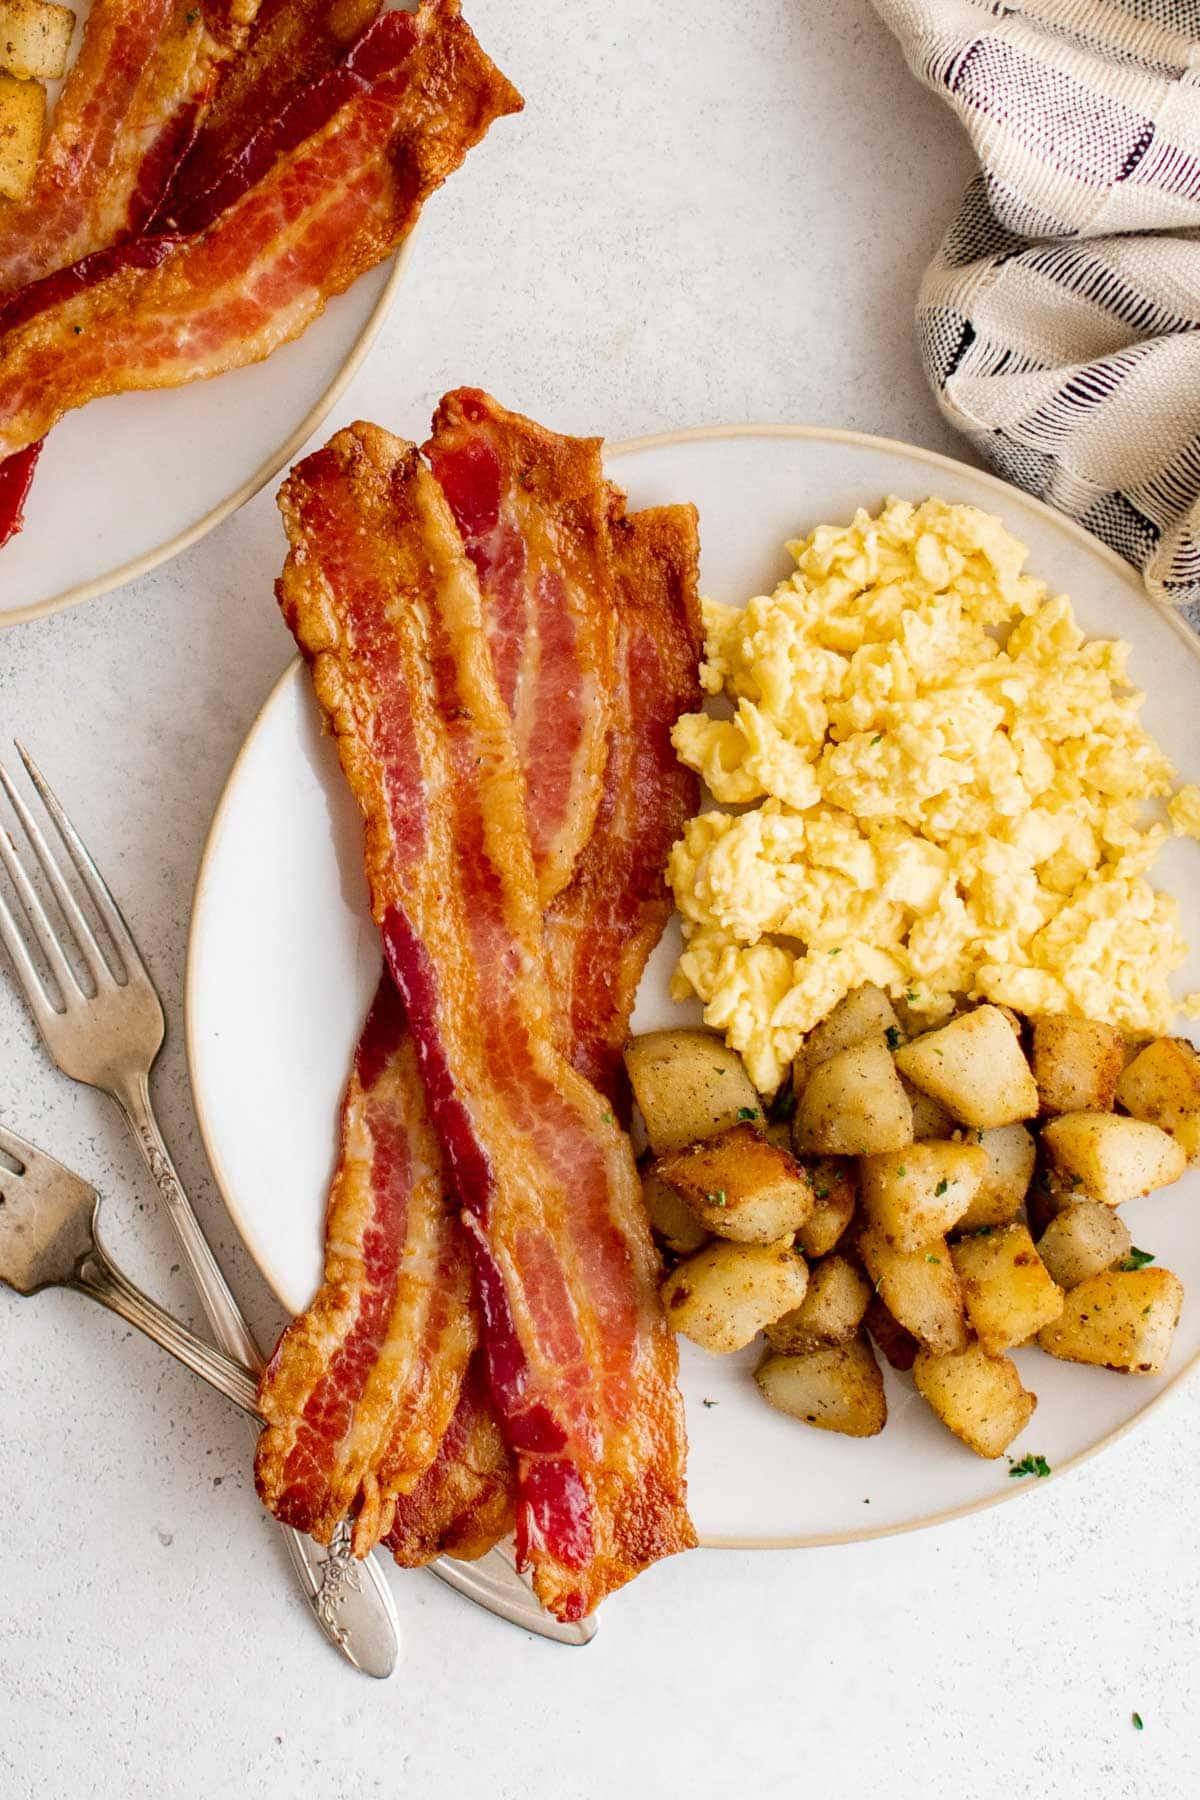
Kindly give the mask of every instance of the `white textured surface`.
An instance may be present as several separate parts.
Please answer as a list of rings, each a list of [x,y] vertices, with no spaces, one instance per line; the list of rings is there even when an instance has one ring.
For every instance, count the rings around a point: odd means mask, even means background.
[[[358,1678],[327,1649],[294,1598],[271,1525],[259,1514],[237,1417],[143,1341],[72,1295],[21,1302],[0,1293],[0,1569],[0,1792],[5,1800],[404,1795],[472,1800],[602,1800],[625,1795],[888,1795],[890,1800],[992,1800],[996,1795],[1183,1800],[1200,1782],[1198,1385],[1183,1388],[1129,1442],[1024,1504],[916,1537],[800,1555],[705,1554],[658,1568],[607,1607],[599,1639],[583,1654],[525,1640],[421,1575],[396,1579],[406,1632],[405,1663],[383,1688]],[[430,210],[398,307],[340,416],[364,413],[417,433],[443,387],[474,380],[556,424],[610,435],[742,417],[823,420],[956,450],[923,389],[907,326],[916,279],[969,168],[945,111],[915,87],[864,0],[822,9],[794,0],[666,0],[583,9],[474,0],[468,14],[529,99]],[[164,1124],[233,1283],[264,1338],[280,1318],[234,1241],[198,1149],[183,1066],[180,997],[190,892],[206,826],[232,757],[290,646],[270,599],[281,539],[266,495],[190,553],[141,584],[62,617],[0,635],[0,728],[25,735],[98,850],[152,958],[173,1027],[156,1083]],[[80,1167],[107,1191],[114,1242],[133,1273],[193,1320],[194,1310],[133,1152],[104,1103],[50,1071],[8,980],[0,978],[0,1116]]]

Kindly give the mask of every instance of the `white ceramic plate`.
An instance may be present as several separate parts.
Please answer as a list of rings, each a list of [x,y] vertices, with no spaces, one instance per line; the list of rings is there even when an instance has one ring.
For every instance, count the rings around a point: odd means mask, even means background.
[[[22,532],[0,550],[0,627],[25,621],[102,594],[142,574],[194,542],[258,491],[300,448],[335,402],[367,352],[382,322],[401,272],[405,252],[369,273],[335,301],[298,341],[281,348],[263,363],[182,389],[121,395],[95,402],[66,416],[49,434],[33,481]]]
[[[295,1311],[307,1303],[320,1277],[323,1210],[342,1084],[381,959],[367,909],[359,823],[299,663],[278,684],[248,738],[214,822],[196,894],[188,976],[189,1055],[199,1118],[217,1179],[251,1253],[283,1304]],[[1060,516],[986,475],[930,453],[863,436],[797,428],[746,428],[644,440],[609,452],[610,469],[636,507],[687,498],[700,506],[704,591],[733,603],[768,588],[790,568],[781,545],[821,520],[841,520],[892,493],[916,499],[932,493],[995,510],[1031,546],[1033,570],[1072,595],[1088,632],[1131,639],[1133,676],[1150,691],[1147,719],[1183,773],[1200,777],[1194,720],[1200,692],[1200,649],[1180,621],[1152,606],[1124,564]],[[682,1375],[691,1441],[690,1492],[697,1526],[707,1544],[813,1544],[911,1528],[1027,1491],[1038,1483],[1010,1478],[1007,1463],[978,1460],[938,1425],[905,1378],[887,1372],[890,1423],[880,1437],[860,1442],[810,1430],[766,1408],[750,1380],[756,1351],[715,1359],[683,1343]],[[1167,1376],[1152,1381],[1058,1363],[1034,1350],[1017,1353],[1024,1379],[1040,1395],[1036,1417],[1015,1448],[1044,1455],[1057,1473],[1131,1424],[1200,1353],[1200,1169],[1172,1189],[1124,1209],[1135,1240],[1180,1274],[1190,1291]],[[1189,940],[1200,947],[1200,845],[1179,842],[1162,858],[1160,878],[1180,896]],[[640,991],[635,1029],[692,1016],[667,999],[666,984],[676,946],[673,932],[652,961]],[[1200,957],[1184,974],[1186,989],[1200,987]]]

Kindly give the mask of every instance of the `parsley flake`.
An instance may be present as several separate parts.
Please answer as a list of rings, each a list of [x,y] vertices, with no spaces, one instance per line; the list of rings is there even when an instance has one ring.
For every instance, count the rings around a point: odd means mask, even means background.
[[[614,1123],[614,1115],[609,1111],[605,1111],[602,1116],[602,1122],[607,1125],[610,1125]]]
[[[713,1065],[715,1072],[723,1074],[727,1072],[726,1066],[722,1065]]]
[[[826,1187],[816,1188],[814,1197],[818,1202],[826,1200],[830,1197],[830,1190]]]
[[[896,1171],[897,1177],[905,1177],[908,1171],[906,1165],[900,1165]]]
[[[1028,1475],[1033,1475],[1039,1478],[1050,1476],[1051,1468],[1044,1456],[1031,1454],[1025,1456],[1021,1461],[1014,1464],[1009,1470],[1009,1478],[1022,1477]]]
[[[933,1264],[940,1264],[941,1260],[940,1257],[932,1253],[926,1253],[924,1259],[926,1263]]]
[[[834,947],[829,953],[831,957],[837,955],[841,953],[840,947]]]
[[[915,1003],[918,997],[917,991],[911,989],[906,992],[905,997],[906,1002],[910,1004]]]
[[[1155,1262],[1155,1256],[1136,1247],[1131,1248],[1129,1254],[1118,1263],[1118,1268],[1123,1271],[1134,1271]]]
[[[796,1111],[797,1098],[794,1088],[790,1086],[784,1086],[778,1092],[768,1107],[768,1116],[772,1123],[788,1123]]]
[[[1139,1712],[1133,1711],[1131,1715],[1132,1724],[1134,1729],[1140,1732],[1144,1729],[1144,1723],[1142,1717]]]
[[[702,1398],[702,1405],[706,1408],[713,1408],[719,1404],[716,1400],[707,1398]]]
[[[737,1118],[742,1121],[749,1121],[756,1120],[759,1116],[758,1109],[744,1106],[737,1109]]]
[[[949,1183],[947,1179],[943,1178],[937,1184],[934,1191],[935,1197],[940,1198],[948,1191]]]
[[[889,1050],[896,1051],[900,1046],[901,1042],[901,1034],[897,1026],[887,1027],[885,1032],[885,1036]]]
[[[879,743],[882,739],[882,733],[878,733],[871,739],[871,747],[873,747]]]
[[[725,1190],[719,1190],[705,1194],[705,1199],[708,1204],[720,1207],[725,1207],[727,1203],[727,1199]]]

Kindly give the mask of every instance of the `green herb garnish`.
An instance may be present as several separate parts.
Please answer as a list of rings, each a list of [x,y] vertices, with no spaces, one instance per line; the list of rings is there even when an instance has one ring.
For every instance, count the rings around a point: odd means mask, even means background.
[[[901,1041],[901,1034],[898,1027],[893,1026],[886,1028],[885,1036],[889,1050],[894,1051],[900,1047]]]
[[[1026,1475],[1033,1475],[1039,1478],[1050,1476],[1051,1468],[1043,1455],[1026,1455],[1022,1460],[1010,1467],[1009,1477],[1022,1477]]]
[[[947,1179],[943,1178],[936,1186],[934,1192],[936,1197],[940,1198],[948,1191],[949,1183]]]
[[[1144,1730],[1144,1723],[1142,1717],[1139,1712],[1135,1711],[1131,1714],[1132,1723],[1135,1730],[1140,1731]]]
[[[933,1264],[940,1264],[941,1260],[940,1257],[932,1253],[926,1253],[924,1259],[926,1263]]]
[[[898,1177],[905,1177],[907,1174],[907,1167],[904,1165],[900,1165],[897,1169],[896,1173]]]
[[[743,1106],[738,1108],[737,1113],[737,1118],[742,1121],[751,1121],[755,1120],[760,1116],[757,1109]]]
[[[705,1199],[708,1204],[720,1207],[725,1207],[727,1203],[726,1193],[724,1189],[705,1194]]]
[[[873,747],[879,743],[882,739],[882,733],[878,733],[871,739],[871,747]]]
[[[1118,1263],[1118,1268],[1123,1271],[1134,1271],[1154,1262],[1155,1256],[1134,1246],[1128,1255]]]
[[[826,1186],[815,1190],[815,1198],[818,1202],[826,1200],[830,1197],[830,1191]]]
[[[608,1125],[614,1124],[614,1115],[609,1111],[605,1111],[602,1116],[602,1122]]]
[[[777,1092],[768,1109],[768,1117],[772,1123],[788,1123],[796,1111],[797,1099],[794,1088],[786,1084]]]
[[[706,1408],[712,1408],[719,1404],[716,1400],[706,1398],[702,1398],[702,1405]]]

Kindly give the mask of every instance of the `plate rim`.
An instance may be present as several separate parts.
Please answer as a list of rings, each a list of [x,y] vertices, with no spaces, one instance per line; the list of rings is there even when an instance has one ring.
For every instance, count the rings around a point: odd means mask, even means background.
[[[715,424],[625,438],[604,446],[604,460],[698,441],[753,437],[813,439],[906,454],[934,468],[968,475],[1011,503],[1014,498],[1038,513],[1105,562],[1139,602],[1169,622],[1196,663],[1200,665],[1200,640],[1175,609],[1151,597],[1130,564],[1071,518],[993,473],[934,450],[876,434],[810,424],[751,422],[740,424]],[[214,1135],[197,1079],[194,997],[198,983],[198,920],[206,895],[212,862],[243,763],[266,720],[287,689],[303,677],[305,665],[297,653],[274,682],[246,732],[226,778],[204,842],[192,896],[184,981],[185,1049],[189,1081],[201,1142],[227,1213],[258,1272],[280,1305],[284,1304],[254,1247],[254,1235],[232,1193],[215,1146]],[[723,1550],[814,1549],[868,1542],[940,1526],[988,1510],[1050,1486],[1124,1438],[1200,1367],[1199,1349],[1156,1393],[1120,1424],[1065,1461],[1056,1463],[1049,1477],[1013,1486],[916,1519],[840,1532],[772,1535],[701,1534],[699,1548]]]
[[[329,384],[285,440],[232,492],[202,515],[161,544],[103,574],[76,583],[49,598],[12,611],[0,612],[0,630],[39,620],[101,596],[140,578],[195,544],[257,494],[316,431],[359,370],[379,334],[407,266],[417,226],[395,254],[384,286]]]

